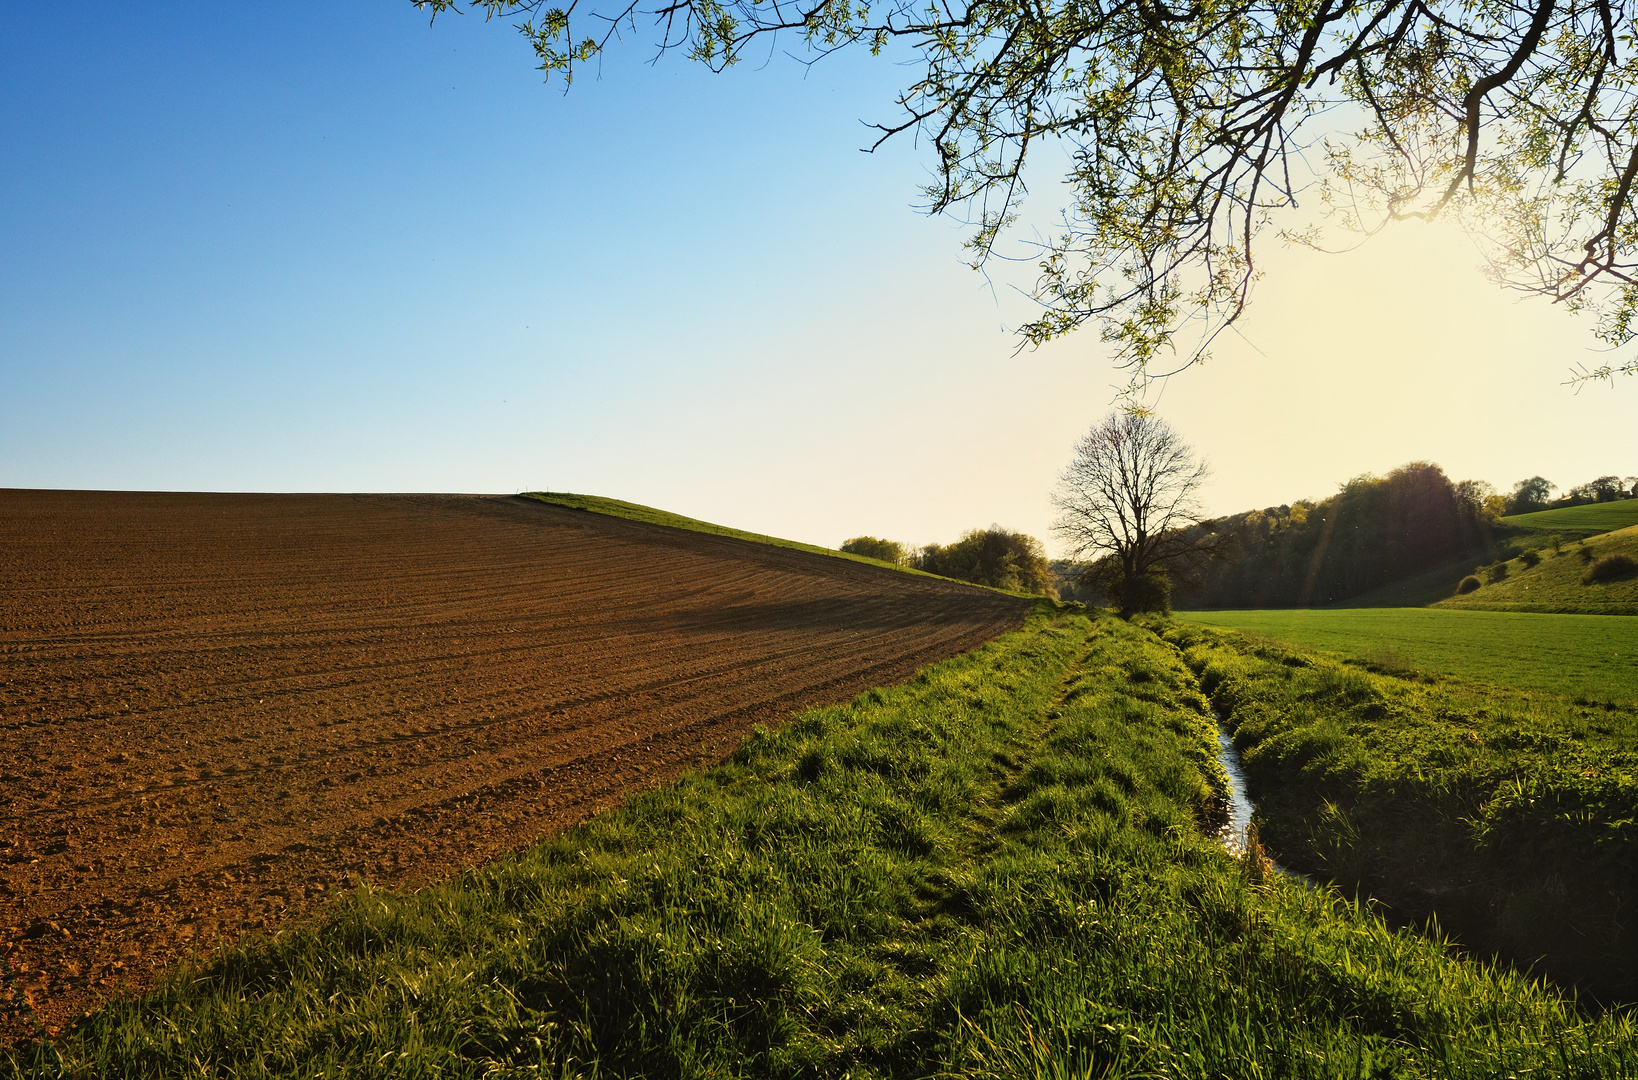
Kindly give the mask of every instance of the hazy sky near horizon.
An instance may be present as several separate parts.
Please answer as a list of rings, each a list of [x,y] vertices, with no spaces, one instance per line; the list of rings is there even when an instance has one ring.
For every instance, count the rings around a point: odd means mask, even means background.
[[[911,68],[843,53],[810,68],[778,54],[720,75],[634,44],[569,90],[543,84],[525,42],[504,24],[448,15],[432,26],[405,1],[118,5],[5,5],[0,51],[0,487],[287,491],[581,491],[625,498],[740,527],[830,545],[862,532],[928,543],[992,521],[1048,538],[1048,494],[1078,435],[1109,410],[1124,379],[1093,327],[1041,350],[1017,353],[1012,329],[1029,314],[1030,263],[996,263],[987,278],[965,268],[961,224],[915,211],[929,160],[909,138],[860,154]],[[1349,477],[1423,459],[1502,488],[1537,472],[1565,487],[1605,473],[1638,474],[1633,435],[1638,379],[1571,389],[1570,368],[1602,356],[1583,322],[1489,286],[1467,241],[1444,227],[1402,226],[1346,256],[1269,248],[1252,312],[1206,364],[1158,385],[1150,400],[1214,465],[1206,505],[1215,514],[1327,495]],[[1063,188],[1041,175],[1011,253],[1026,257],[1030,223],[1050,223]]]

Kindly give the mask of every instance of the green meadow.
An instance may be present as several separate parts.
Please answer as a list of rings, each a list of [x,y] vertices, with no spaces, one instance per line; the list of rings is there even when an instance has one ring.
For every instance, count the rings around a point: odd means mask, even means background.
[[[1638,619],[1613,615],[1552,614],[1436,608],[1359,608],[1178,612],[1177,620],[1231,629],[1372,662],[1387,668],[1411,667],[1522,689],[1602,701],[1638,702]]]
[[[1538,530],[1544,532],[1562,531],[1580,534],[1606,532],[1638,525],[1638,498],[1613,502],[1587,504],[1501,518],[1503,524],[1518,529]]]
[[[0,1054],[0,1075],[140,1077],[1104,1077],[1627,1077],[1638,1075],[1638,1034],[1626,1014],[1585,1012],[1553,987],[1455,954],[1435,937],[1390,928],[1370,907],[1275,875],[1257,852],[1236,860],[1214,838],[1224,787],[1207,700],[1181,652],[1140,627],[1043,601],[1022,630],[843,705],[801,713],[777,731],[757,733],[729,762],[643,795],[533,848],[427,888],[338,894],[322,918],[217,952],[141,998],[111,1003],[53,1045]]]

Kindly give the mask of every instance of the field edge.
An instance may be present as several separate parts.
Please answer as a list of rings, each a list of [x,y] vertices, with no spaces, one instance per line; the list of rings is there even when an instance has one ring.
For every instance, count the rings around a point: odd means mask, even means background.
[[[608,497],[572,493],[539,491],[519,493],[517,497],[563,508],[722,537],[849,561],[911,575],[989,591],[1012,597],[1036,600],[1040,595],[1014,591],[943,576],[857,554],[720,525],[655,508]]]

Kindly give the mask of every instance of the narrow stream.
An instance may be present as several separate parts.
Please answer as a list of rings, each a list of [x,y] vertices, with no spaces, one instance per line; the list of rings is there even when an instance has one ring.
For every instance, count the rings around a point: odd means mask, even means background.
[[[1246,779],[1240,758],[1227,730],[1215,712],[1213,718],[1217,720],[1218,758],[1227,775],[1229,787],[1229,821],[1219,830],[1219,838],[1228,852],[1237,857],[1244,855],[1248,832],[1255,808],[1249,797]],[[1314,882],[1305,875],[1291,870],[1270,859],[1271,866],[1280,874],[1312,886]]]
[[[1244,854],[1247,834],[1255,807],[1249,798],[1245,777],[1238,753],[1229,734],[1219,719],[1217,723],[1218,757],[1228,777],[1229,791],[1229,820],[1218,832],[1222,842],[1231,855],[1240,856]]]

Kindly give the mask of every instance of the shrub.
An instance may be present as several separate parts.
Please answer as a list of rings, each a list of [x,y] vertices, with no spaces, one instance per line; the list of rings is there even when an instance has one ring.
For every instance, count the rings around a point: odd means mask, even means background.
[[[1602,557],[1591,563],[1582,580],[1583,584],[1605,583],[1630,576],[1638,572],[1638,560],[1624,553],[1616,553]]]
[[[1527,567],[1535,567],[1541,560],[1541,555],[1538,549],[1534,548],[1528,548],[1521,552],[1519,557],[1521,562]]]
[[[1578,553],[1582,561],[1590,564],[1594,559],[1594,550],[1583,542],[1578,548]]]
[[[934,544],[925,546],[910,558],[910,565],[928,572],[990,586],[1038,594],[1051,594],[1053,575],[1042,545],[1033,537],[993,525],[987,530],[969,530],[956,542],[947,546]]]
[[[908,561],[908,551],[903,544],[870,536],[862,536],[846,540],[840,547],[841,551],[873,558],[896,565],[906,565]]]
[[[1478,577],[1473,575],[1468,575],[1461,580],[1458,585],[1456,591],[1458,595],[1465,595],[1480,588],[1482,583]]]
[[[1499,561],[1486,568],[1486,578],[1489,582],[1494,583],[1504,580],[1507,576],[1507,565],[1505,561]]]

